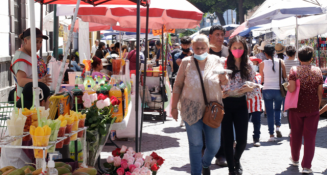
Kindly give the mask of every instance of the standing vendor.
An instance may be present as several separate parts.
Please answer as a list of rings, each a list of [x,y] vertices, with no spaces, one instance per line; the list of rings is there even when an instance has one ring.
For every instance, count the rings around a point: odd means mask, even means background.
[[[19,37],[22,41],[22,47],[18,50],[16,52],[11,64],[10,69],[13,72],[15,80],[17,85],[17,90],[16,88],[18,100],[20,97],[24,86],[28,83],[33,81],[32,78],[32,73],[31,42],[31,37],[30,39],[31,34],[30,29],[26,29],[24,32],[19,35]],[[38,77],[38,81],[43,83],[49,86],[52,80],[51,79],[49,74],[47,74],[47,67],[45,63],[42,58],[38,57],[37,58],[37,65]],[[42,33],[37,27],[36,30],[36,50],[33,52],[37,52],[41,49],[43,39],[48,39],[48,37],[42,34]]]

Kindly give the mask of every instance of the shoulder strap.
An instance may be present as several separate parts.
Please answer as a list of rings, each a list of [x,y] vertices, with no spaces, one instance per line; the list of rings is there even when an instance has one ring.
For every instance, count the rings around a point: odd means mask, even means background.
[[[282,75],[281,71],[282,71],[281,61],[279,58],[279,82],[281,82],[281,78],[282,78],[284,82],[285,82],[284,76],[283,78]]]
[[[196,65],[200,78],[200,82],[201,82],[202,89],[204,100],[206,105],[208,105],[208,103],[206,95],[203,81],[202,76],[198,63],[198,62],[194,57],[194,61]]]

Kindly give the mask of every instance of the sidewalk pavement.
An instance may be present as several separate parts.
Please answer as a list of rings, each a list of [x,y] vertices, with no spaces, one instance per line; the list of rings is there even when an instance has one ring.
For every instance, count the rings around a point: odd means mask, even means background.
[[[171,118],[169,116],[164,124],[160,121],[145,121],[143,128],[142,151],[145,155],[149,155],[154,151],[156,152],[166,160],[159,171],[159,175],[183,175],[190,174],[189,151],[188,142],[185,127],[179,127],[180,122],[177,122]],[[248,136],[248,143],[246,149],[243,154],[241,161],[244,171],[243,175],[294,175],[301,174],[302,167],[291,166],[289,158],[291,156],[288,136],[289,132],[287,121],[287,118],[282,117],[282,122],[281,131],[284,137],[275,142],[266,142],[269,138],[267,119],[262,117],[261,134],[261,147],[253,147],[252,135],[253,131],[253,127],[252,123],[249,123]],[[312,164],[312,169],[315,175],[327,175],[327,118],[320,118],[319,127],[316,140],[316,144],[315,155]],[[228,175],[228,168],[215,165],[215,158],[214,158],[210,167],[211,171],[211,175]],[[102,162],[109,156],[114,148],[106,146],[101,154]],[[125,145],[135,147],[135,141],[115,141],[120,146]],[[303,146],[300,154],[303,156]],[[301,163],[302,158],[301,156],[300,161]]]

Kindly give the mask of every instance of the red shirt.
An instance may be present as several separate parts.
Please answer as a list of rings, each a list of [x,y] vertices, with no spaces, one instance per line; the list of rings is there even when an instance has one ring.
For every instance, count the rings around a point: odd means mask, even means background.
[[[294,66],[290,69],[289,80],[297,81],[296,80],[296,79],[300,79],[300,89],[298,101],[298,105],[296,109],[290,109],[296,112],[303,113],[310,113],[319,111],[318,87],[318,86],[322,84],[323,84],[323,80],[322,73],[320,69],[320,68],[310,65],[303,65],[299,66]]]

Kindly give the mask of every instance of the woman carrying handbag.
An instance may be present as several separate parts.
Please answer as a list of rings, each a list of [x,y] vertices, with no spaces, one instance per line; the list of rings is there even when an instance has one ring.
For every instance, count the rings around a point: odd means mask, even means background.
[[[281,125],[281,109],[282,103],[286,94],[286,92],[281,85],[281,80],[286,78],[286,74],[285,67],[283,60],[277,59],[274,58],[275,49],[273,45],[268,44],[264,48],[264,53],[268,59],[260,63],[259,67],[260,73],[262,77],[262,83],[265,83],[262,91],[267,115],[268,126],[270,137],[268,141],[272,142],[276,140],[274,134],[274,125],[276,125],[276,133],[278,138],[283,137],[279,129]]]
[[[218,56],[208,54],[209,48],[209,43],[208,38],[204,35],[198,35],[193,40],[192,44],[194,52],[194,56],[190,56],[183,59],[178,72],[176,78],[173,90],[172,105],[171,113],[176,122],[178,118],[178,110],[180,110],[180,114],[185,124],[187,132],[189,144],[189,152],[191,168],[191,175],[201,175],[201,170],[204,175],[210,175],[210,171],[209,167],[213,158],[218,151],[220,144],[221,127],[219,126],[215,128],[208,126],[204,119],[204,115],[208,106],[208,102],[215,102],[215,104],[222,104],[223,90],[222,85],[228,88],[229,81],[226,74],[217,75],[212,71],[223,68],[224,61]],[[202,132],[203,131],[205,136],[206,148],[202,157],[203,139]],[[220,107],[217,112],[223,112]],[[217,114],[217,119],[222,119]]]
[[[315,141],[318,125],[320,115],[319,114],[319,110],[322,97],[323,87],[323,79],[321,70],[317,67],[311,65],[312,58],[314,51],[312,47],[306,46],[299,49],[298,54],[299,60],[302,64],[299,66],[295,66],[291,68],[289,76],[289,80],[288,91],[293,94],[297,88],[296,81],[300,80],[300,89],[299,91],[297,107],[289,109],[289,119],[291,126],[290,142],[291,148],[291,160],[293,165],[298,166],[301,147],[302,145],[302,136],[304,139],[304,153],[301,165],[303,169],[302,173],[308,174],[312,173],[311,167],[311,163],[313,159],[315,150]]]

